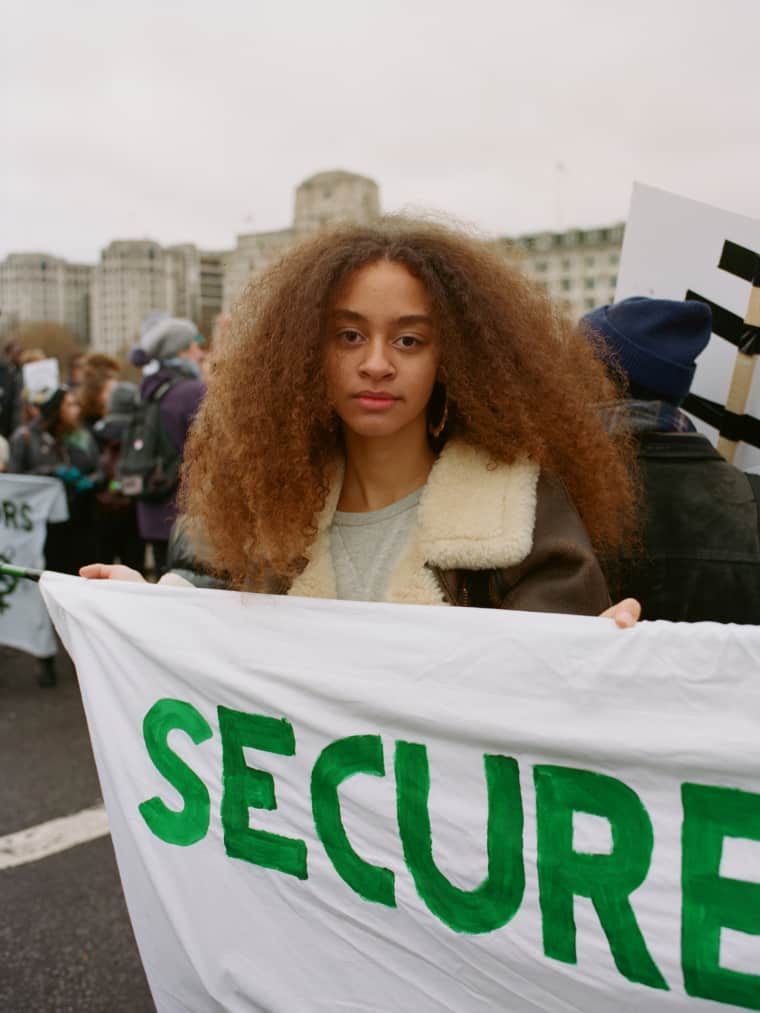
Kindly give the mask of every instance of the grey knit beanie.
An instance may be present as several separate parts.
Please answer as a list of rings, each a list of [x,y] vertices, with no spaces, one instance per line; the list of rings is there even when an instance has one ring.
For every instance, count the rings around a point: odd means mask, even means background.
[[[191,346],[194,340],[202,341],[194,323],[188,319],[171,317],[166,313],[156,312],[146,317],[141,326],[139,347],[145,355],[146,361],[155,360],[161,361],[172,358]]]

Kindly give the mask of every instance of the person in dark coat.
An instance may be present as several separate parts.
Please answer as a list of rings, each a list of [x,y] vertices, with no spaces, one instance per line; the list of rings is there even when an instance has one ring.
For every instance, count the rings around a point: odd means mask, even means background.
[[[636,441],[642,486],[644,521],[640,551],[608,562],[607,575],[613,600],[622,590],[642,602],[642,619],[760,623],[760,541],[757,502],[746,474],[726,461],[704,435],[700,434],[680,407],[689,391],[696,367],[695,360],[711,337],[711,310],[701,302],[632,297],[594,310],[582,319],[586,328],[601,338],[628,381],[630,399],[621,401],[606,413],[610,432],[628,431]]]
[[[9,438],[21,422],[22,396],[22,378],[20,365],[18,360],[22,350],[20,345],[14,342],[9,342],[5,347],[3,356],[0,356],[0,436]]]
[[[176,381],[175,385],[165,394],[160,403],[160,416],[168,434],[181,455],[190,425],[205,394],[206,387],[201,378],[200,366],[204,356],[203,339],[192,321],[157,313],[149,316],[142,325],[140,346],[132,352],[131,358],[134,364],[143,366],[155,361],[158,368],[143,377],[140,387],[140,397],[147,401],[167,381]],[[165,572],[169,534],[177,515],[176,492],[161,502],[138,502],[138,522],[141,537],[151,543],[158,575]]]
[[[123,439],[139,400],[138,387],[130,382],[116,382],[111,388],[107,400],[105,417],[95,422],[92,430],[100,450],[100,467],[104,477],[103,487],[96,493],[95,515],[99,544],[98,557],[111,563],[116,560],[140,572],[144,569],[145,546],[138,529],[136,501],[122,492],[118,471]]]
[[[54,390],[41,392],[35,399],[40,414],[31,422],[18,428],[10,442],[11,451],[8,472],[58,477],[65,485],[70,518],[64,522],[49,525],[45,548],[46,565],[48,569],[75,575],[84,561],[92,557],[97,548],[94,523],[95,490],[102,484],[97,445],[90,432],[80,424],[81,412],[75,395],[63,385]]]

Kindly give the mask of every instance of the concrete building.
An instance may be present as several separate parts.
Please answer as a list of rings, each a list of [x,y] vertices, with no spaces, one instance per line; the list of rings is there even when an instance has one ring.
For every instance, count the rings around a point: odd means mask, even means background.
[[[229,313],[249,281],[262,272],[292,245],[295,239],[294,229],[286,229],[281,231],[238,235],[235,248],[227,254],[223,279],[223,312]]]
[[[301,183],[296,190],[293,223],[290,228],[272,232],[238,235],[235,249],[227,255],[223,289],[223,311],[229,312],[249,281],[264,270],[298,240],[323,228],[346,223],[369,224],[380,216],[379,186],[370,178],[340,170],[317,173]]]
[[[120,355],[137,340],[141,322],[148,313],[155,310],[174,311],[176,284],[176,257],[164,250],[157,242],[147,240],[114,240],[102,252],[100,262],[95,266],[92,296],[92,345],[94,349],[113,355]]]
[[[201,283],[200,251],[194,244],[182,244],[163,248],[170,264],[170,269],[173,276],[173,301],[170,311],[177,316],[190,319],[197,323],[200,317]]]
[[[370,224],[380,216],[379,186],[370,178],[340,170],[321,172],[307,179],[296,188],[293,227],[297,234],[308,233],[343,223]]]
[[[551,298],[558,302],[571,316],[578,318],[594,307],[614,301],[615,290],[624,231],[624,222],[610,226],[588,229],[572,229],[561,233],[543,232],[498,240],[497,244],[506,254],[517,258],[520,265],[529,276],[541,283]]]
[[[223,251],[199,251],[200,290],[199,309],[199,317],[192,317],[198,324],[200,332],[206,337],[211,336],[215,319],[222,310],[223,288],[225,268],[227,253]]]
[[[292,224],[283,230],[239,235],[232,251],[205,251],[190,243],[164,247],[151,240],[114,240],[103,250],[97,266],[75,264],[44,254],[10,254],[0,266],[0,308],[3,322],[47,320],[66,324],[85,342],[91,339],[92,347],[118,356],[136,341],[142,319],[151,311],[162,310],[194,320],[202,334],[211,335],[215,317],[221,312],[230,312],[248,282],[257,276],[300,239],[320,229],[344,223],[371,224],[381,214],[379,187],[371,178],[340,170],[317,173],[302,182],[296,189]],[[578,317],[593,307],[613,300],[624,228],[622,223],[606,227],[526,234],[494,240],[494,246],[513,259],[572,315]]]
[[[158,310],[193,320],[203,335],[210,335],[215,316],[221,311],[224,264],[226,254],[214,251],[203,251],[193,244],[181,244],[165,247],[151,240],[115,240],[104,250],[94,272],[92,308],[92,348],[115,355],[123,353],[137,341],[141,322],[148,313]]]
[[[77,264],[43,253],[10,253],[0,265],[0,309],[4,321],[18,323],[45,321],[61,323],[67,327],[85,344],[90,338],[90,292],[93,268],[89,265]]]
[[[624,228],[623,223],[589,229],[573,229],[560,233],[544,232],[497,239],[494,245],[510,257],[516,259],[527,274],[542,284],[549,295],[574,317],[579,317],[594,306],[613,301]],[[229,313],[246,284],[303,236],[325,227],[347,222],[369,224],[380,216],[379,190],[374,180],[343,171],[318,173],[305,181],[296,189],[293,227],[275,232],[239,235],[236,247],[228,256],[224,278],[223,309]]]

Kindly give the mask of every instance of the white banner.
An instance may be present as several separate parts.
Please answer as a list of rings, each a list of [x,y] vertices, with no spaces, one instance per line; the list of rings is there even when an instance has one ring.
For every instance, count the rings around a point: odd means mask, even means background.
[[[726,242],[734,243],[760,255],[760,221],[641,184],[635,184],[626,226],[615,300],[636,296],[684,300],[688,291],[695,292],[743,320],[747,313],[751,287],[749,282],[719,267]],[[691,392],[725,406],[731,383],[738,348],[716,333],[697,360],[697,368]],[[760,466],[760,449],[740,443],[734,463],[743,468]],[[745,412],[760,419],[760,372],[756,372]],[[695,425],[715,443],[718,435],[714,428],[694,417]]]
[[[44,564],[43,553],[47,523],[68,520],[68,508],[63,484],[59,479],[2,473],[0,477],[0,562],[41,570]],[[52,626],[37,585],[30,581],[0,574],[0,644],[26,651],[37,657],[55,655],[57,648]]]
[[[354,603],[85,581],[53,574],[43,577],[43,596],[77,667],[127,902],[158,1011],[393,1011],[477,1013],[494,1010],[599,1012],[760,1009],[760,627],[651,623],[626,631],[600,619],[452,608]]]

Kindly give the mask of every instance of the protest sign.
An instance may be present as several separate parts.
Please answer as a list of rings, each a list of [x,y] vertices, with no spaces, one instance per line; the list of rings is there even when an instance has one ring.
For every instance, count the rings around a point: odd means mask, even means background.
[[[30,395],[34,395],[46,390],[53,391],[60,385],[59,364],[56,358],[47,358],[22,365],[22,379],[23,385]]]
[[[754,443],[740,442],[734,462],[744,468],[760,466],[760,377],[753,367],[746,371],[747,395],[732,403],[730,395],[736,384],[737,349],[745,348],[751,354],[750,368],[758,349],[760,306],[756,306],[760,291],[753,297],[753,269],[737,263],[737,248],[760,267],[760,221],[647,186],[635,183],[624,239],[615,299],[634,296],[676,299],[699,296],[713,305],[713,338],[698,358],[692,393],[714,404],[713,410],[694,417],[696,425],[717,445],[719,437],[718,425],[711,425],[704,421],[727,407],[731,410],[722,427],[729,436],[745,439],[748,428],[753,434]]]
[[[75,661],[126,897],[149,982],[160,1013],[215,1010],[538,1011],[760,1010],[760,628],[652,623],[624,631],[601,619],[468,609],[330,601],[98,582],[44,574],[41,587],[57,627]]]
[[[63,483],[55,478],[0,473],[0,562],[37,569],[42,567],[47,522],[65,521],[69,516]],[[37,657],[47,657],[55,654],[57,649],[51,622],[36,583],[7,575],[0,575],[0,644],[26,651]]]

